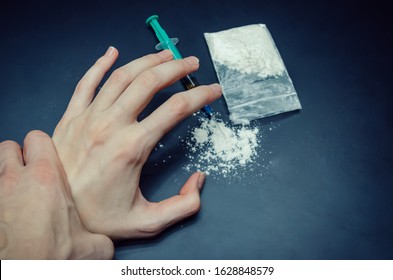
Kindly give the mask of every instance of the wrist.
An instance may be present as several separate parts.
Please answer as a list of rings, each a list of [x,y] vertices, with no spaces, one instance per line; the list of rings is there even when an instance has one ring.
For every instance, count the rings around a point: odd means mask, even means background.
[[[5,259],[7,254],[8,244],[7,227],[4,223],[0,222],[0,259]]]
[[[38,260],[49,259],[63,259],[71,255],[70,242],[62,242],[59,247],[55,248],[51,241],[51,237],[44,235],[41,237],[34,233],[34,234],[29,235],[29,233],[22,229],[17,227],[16,228],[8,225],[6,223],[0,222],[0,259],[34,259]]]

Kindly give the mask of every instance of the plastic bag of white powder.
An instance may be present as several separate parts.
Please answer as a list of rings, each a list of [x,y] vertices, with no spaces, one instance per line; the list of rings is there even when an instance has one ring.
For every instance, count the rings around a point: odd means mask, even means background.
[[[213,33],[206,33],[204,34],[219,81],[223,89],[223,94],[228,107],[230,120],[235,124],[247,124],[252,120],[285,112],[302,109],[296,92],[279,53],[267,28],[264,24],[255,24]]]

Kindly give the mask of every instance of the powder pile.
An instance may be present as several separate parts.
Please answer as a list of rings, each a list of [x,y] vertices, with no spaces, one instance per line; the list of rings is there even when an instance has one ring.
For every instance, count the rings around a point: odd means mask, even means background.
[[[257,156],[258,138],[258,128],[252,128],[244,126],[230,126],[221,121],[213,119],[212,120],[202,119],[200,125],[191,131],[191,137],[185,142],[188,150],[187,156],[191,163],[184,168],[189,171],[197,169],[208,174],[220,174],[225,177],[231,174],[236,175],[249,164],[254,162]]]

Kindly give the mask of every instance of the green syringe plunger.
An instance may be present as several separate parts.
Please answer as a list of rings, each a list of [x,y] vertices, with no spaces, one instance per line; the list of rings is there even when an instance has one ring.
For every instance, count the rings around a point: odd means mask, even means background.
[[[159,16],[155,15],[151,15],[146,21],[146,24],[151,26],[155,32],[156,35],[160,43],[158,48],[164,49],[168,49],[172,52],[174,59],[182,59],[182,57],[179,51],[175,45],[178,41],[178,39],[176,38],[169,38],[169,37],[165,31],[161,26],[158,21]]]
[[[158,15],[152,15],[146,20],[146,24],[151,26],[155,32],[156,36],[160,43],[156,47],[157,50],[164,49],[169,49],[172,53],[175,60],[183,58],[179,51],[175,45],[179,40],[176,38],[170,38],[165,31],[161,26],[158,21]],[[181,79],[186,88],[190,89],[200,85],[196,78],[192,75],[188,75]],[[202,110],[208,117],[212,119],[213,111],[209,105],[205,105]]]

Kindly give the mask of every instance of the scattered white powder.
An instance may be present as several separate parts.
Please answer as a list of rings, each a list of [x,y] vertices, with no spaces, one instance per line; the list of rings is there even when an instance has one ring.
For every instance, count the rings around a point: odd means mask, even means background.
[[[187,155],[191,163],[184,168],[189,171],[196,169],[204,172],[208,174],[220,174],[226,177],[230,174],[238,175],[240,170],[250,163],[254,162],[257,156],[258,136],[259,129],[242,126],[233,127],[225,124],[224,122],[216,120],[201,119],[201,123],[199,127],[194,128],[191,132],[191,137],[186,142],[189,153]]]
[[[204,33],[205,37],[208,44],[212,59],[220,64],[225,65],[229,68],[237,70],[244,74],[255,74],[263,78],[270,76],[274,76],[279,75],[285,71],[285,67],[281,58],[268,30],[264,24],[255,24],[244,26],[213,33]]]
[[[153,149],[156,151],[159,149],[161,149],[165,146],[163,144],[159,142],[155,148]]]

